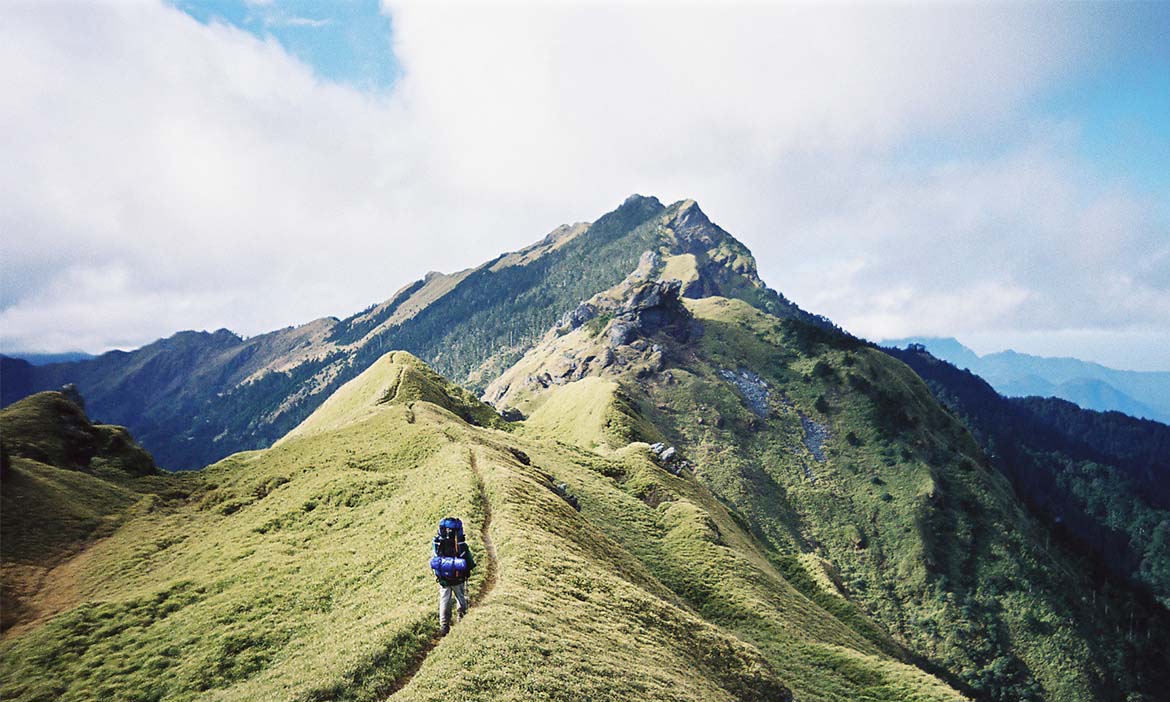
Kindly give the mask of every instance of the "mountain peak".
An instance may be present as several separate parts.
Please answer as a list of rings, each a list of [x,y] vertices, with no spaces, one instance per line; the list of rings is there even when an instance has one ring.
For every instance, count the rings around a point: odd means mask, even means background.
[[[671,205],[668,209],[668,214],[664,216],[664,224],[677,231],[684,231],[714,226],[695,200],[691,199],[685,199]]]
[[[197,468],[235,451],[268,446],[302,421],[330,395],[389,349],[409,348],[443,374],[480,392],[531,347],[556,321],[593,296],[651,280],[680,280],[682,297],[690,299],[714,296],[737,298],[774,315],[796,318],[829,327],[763,285],[749,249],[711,221],[693,199],[679,200],[666,207],[656,197],[637,194],[593,221],[559,227],[536,243],[450,275],[432,272],[395,292],[393,296],[339,321],[327,320],[241,340],[230,333],[185,332],[132,352],[113,351],[91,361],[43,369],[5,360],[0,366],[3,402],[74,381],[104,418],[129,425],[164,466],[183,469]]]
[[[758,287],[764,287],[758,277],[755,260],[748,248],[728,232],[712,222],[692,198],[673,203],[661,216],[660,223],[668,240],[672,240],[672,253],[679,255],[694,255],[718,268],[727,269],[723,274],[732,273],[747,277]]]
[[[627,197],[622,203],[622,207],[633,205],[649,204],[659,207],[663,206],[656,196],[645,196],[635,193]]]

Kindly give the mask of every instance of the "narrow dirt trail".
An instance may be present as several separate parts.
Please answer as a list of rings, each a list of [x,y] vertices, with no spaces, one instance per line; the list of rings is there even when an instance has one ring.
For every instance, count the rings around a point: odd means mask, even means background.
[[[470,448],[469,453],[469,466],[473,472],[483,514],[483,522],[481,526],[481,537],[486,555],[485,576],[473,600],[468,603],[469,610],[482,603],[491,593],[497,583],[498,569],[496,550],[490,532],[492,517],[491,505],[477,460],[475,448]],[[435,648],[439,645],[443,637],[436,635],[418,651],[405,671],[389,688],[384,699],[389,699],[409,684]]]
[[[491,505],[477,460],[476,452],[473,447],[469,452],[470,467],[474,474],[484,518],[481,528],[481,537],[487,557],[485,578],[477,595],[477,602],[481,601],[489,595],[496,585],[498,574],[497,554],[490,530],[492,515]]]

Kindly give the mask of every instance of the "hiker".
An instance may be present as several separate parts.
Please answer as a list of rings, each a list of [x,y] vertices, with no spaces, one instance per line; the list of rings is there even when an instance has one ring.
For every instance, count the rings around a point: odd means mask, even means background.
[[[458,602],[458,612],[460,619],[465,615],[468,607],[465,591],[465,583],[475,565],[474,559],[466,543],[462,523],[458,518],[448,517],[440,521],[437,533],[433,541],[433,555],[430,565],[440,586],[439,599],[439,612],[440,634],[445,635],[449,632],[452,601],[452,594]]]

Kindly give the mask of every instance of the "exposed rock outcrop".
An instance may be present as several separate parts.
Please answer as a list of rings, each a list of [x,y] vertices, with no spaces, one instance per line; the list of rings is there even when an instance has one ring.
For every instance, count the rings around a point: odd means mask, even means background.
[[[557,324],[558,328],[563,331],[569,331],[578,328],[598,315],[596,307],[588,302],[583,302],[567,314]]]
[[[802,441],[817,462],[826,462],[826,457],[823,447],[830,437],[830,433],[827,427],[802,413],[799,414],[802,426]]]
[[[681,457],[676,447],[668,445],[662,442],[656,442],[650,446],[650,452],[655,461],[667,471],[677,476],[683,475],[683,470],[694,471],[694,465],[689,461]]]
[[[681,283],[672,280],[648,282],[633,289],[629,297],[615,313],[607,333],[610,347],[624,346],[637,338],[648,338],[662,332],[679,341],[687,341],[695,330],[693,318],[680,301]]]
[[[767,382],[757,374],[745,368],[740,368],[738,372],[727,369],[719,369],[719,375],[736,387],[748,407],[752,412],[761,417],[767,417],[771,410],[768,402],[769,398],[769,390]]]

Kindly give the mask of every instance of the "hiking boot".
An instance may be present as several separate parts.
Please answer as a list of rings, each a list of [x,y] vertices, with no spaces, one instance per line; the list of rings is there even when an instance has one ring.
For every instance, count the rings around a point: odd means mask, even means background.
[[[445,623],[440,626],[440,636],[446,636],[449,632],[450,628],[449,624]]]
[[[467,613],[467,609],[466,608],[458,610],[458,615],[460,620],[461,620],[465,617]]]

